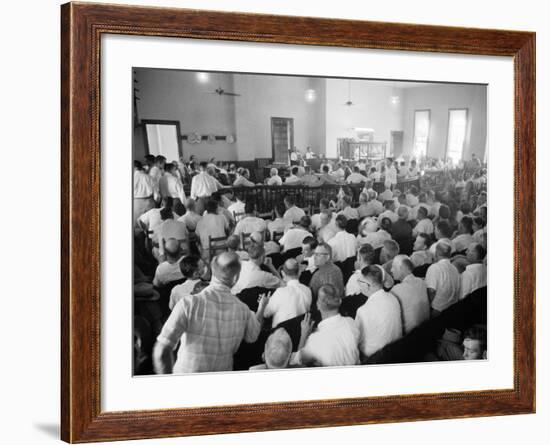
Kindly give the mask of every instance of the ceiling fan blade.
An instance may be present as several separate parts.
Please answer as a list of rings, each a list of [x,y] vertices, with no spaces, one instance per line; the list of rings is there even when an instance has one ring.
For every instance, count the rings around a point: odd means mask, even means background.
[[[221,94],[225,95],[232,96],[241,96],[240,94],[229,92],[224,92]]]

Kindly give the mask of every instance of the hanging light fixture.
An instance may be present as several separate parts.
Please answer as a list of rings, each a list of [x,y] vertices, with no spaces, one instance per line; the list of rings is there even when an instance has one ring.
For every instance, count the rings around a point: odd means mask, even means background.
[[[396,84],[394,81],[392,89],[392,95],[390,96],[390,100],[391,104],[395,106],[399,105],[400,101],[400,97],[398,93],[397,92]]]
[[[351,106],[355,105],[351,99],[351,80],[348,80],[348,100],[343,104],[347,106]]]
[[[316,91],[313,89],[307,89],[305,92],[305,99],[306,101],[311,103],[315,101],[316,99]]]
[[[205,72],[197,72],[196,76],[198,81],[201,83],[207,83],[209,80],[209,74]]]

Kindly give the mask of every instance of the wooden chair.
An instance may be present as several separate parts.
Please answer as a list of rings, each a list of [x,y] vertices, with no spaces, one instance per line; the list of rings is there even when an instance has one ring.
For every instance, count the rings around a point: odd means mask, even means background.
[[[227,236],[217,237],[213,237],[209,236],[209,240],[208,247],[209,257],[212,258],[215,256],[215,253],[226,249]]]
[[[246,250],[245,247],[245,243],[246,239],[250,238],[251,233],[246,233],[242,232],[240,236],[241,240],[241,249]]]

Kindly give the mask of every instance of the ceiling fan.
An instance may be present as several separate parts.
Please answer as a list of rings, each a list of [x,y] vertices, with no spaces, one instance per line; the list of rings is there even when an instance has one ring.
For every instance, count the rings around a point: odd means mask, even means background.
[[[229,96],[240,96],[242,95],[233,92],[229,92],[224,90],[221,86],[218,86],[215,90],[211,92],[206,92],[209,94],[216,94],[220,96],[224,96],[222,95]]]

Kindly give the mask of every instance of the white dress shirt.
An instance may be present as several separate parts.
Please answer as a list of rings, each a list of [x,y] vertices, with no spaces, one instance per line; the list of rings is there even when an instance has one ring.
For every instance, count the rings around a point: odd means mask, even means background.
[[[235,228],[234,233],[235,235],[239,235],[243,233],[249,234],[255,232],[260,232],[264,233],[267,227],[266,221],[264,219],[253,216],[246,216],[238,222]]]
[[[157,266],[153,280],[153,285],[157,287],[162,287],[170,282],[179,280],[184,278],[181,272],[180,268],[180,264],[181,258],[177,262],[173,263],[166,261],[162,262]]]
[[[145,213],[139,217],[139,221],[146,227],[148,231],[153,233],[149,233],[149,237],[156,243],[158,242],[159,231],[160,227],[163,222],[161,218],[161,208],[154,208],[149,210]],[[179,218],[177,214],[173,213],[173,218],[175,219]]]
[[[385,211],[379,215],[378,220],[379,225],[381,225],[382,219],[387,217],[388,218],[391,220],[392,224],[396,222],[399,218],[399,216],[394,212],[390,210],[387,210]]]
[[[404,326],[404,333],[407,334],[425,321],[429,320],[430,314],[430,305],[426,285],[423,279],[416,277],[411,273],[404,278],[401,283],[394,285],[391,291],[398,299],[400,303]]]
[[[314,214],[311,218],[312,226],[317,230],[321,229],[320,213],[316,214]],[[336,229],[335,222],[336,216],[338,216],[334,213],[332,213],[331,222],[328,224],[331,225],[334,230]]]
[[[257,287],[270,288],[268,289],[276,288],[280,285],[281,280],[271,273],[261,270],[259,266],[249,259],[248,261],[242,261],[241,266],[241,271],[238,280],[232,288],[231,291],[234,295],[238,295],[242,290],[250,288]]]
[[[245,203],[237,199],[237,201],[229,206],[227,210],[230,212],[233,218],[237,222],[238,222],[243,218],[244,218],[245,207]],[[235,214],[239,215],[235,219]]]
[[[357,184],[365,182],[369,179],[363,175],[359,173],[354,172],[350,174],[346,180],[347,184]]]
[[[279,243],[283,248],[284,251],[286,251],[297,248],[302,247],[303,240],[307,237],[312,235],[311,233],[301,227],[296,227],[288,230],[279,241]]]
[[[420,233],[424,233],[429,235],[433,234],[434,230],[434,227],[432,222],[429,218],[425,218],[418,222],[414,228],[412,232],[414,236],[416,236]]]
[[[140,170],[134,171],[134,175],[133,198],[147,198],[154,197],[155,190],[153,180],[148,174]]]
[[[274,175],[269,178],[267,182],[267,185],[271,186],[276,185],[282,185],[283,183],[282,178],[278,175]]]
[[[268,318],[273,316],[272,325],[274,327],[287,320],[306,313],[310,308],[312,300],[312,294],[311,290],[296,279],[287,281],[286,286],[277,289],[272,295],[264,311],[264,317]]]
[[[163,174],[163,170],[162,170],[155,165],[150,168],[150,169],[148,173],[152,180],[156,196],[160,196],[159,185],[159,181]]]
[[[193,177],[191,185],[190,197],[194,199],[206,197],[210,196],[218,190],[222,188],[221,184],[213,177],[208,174],[209,173],[203,171]]]
[[[196,233],[200,240],[203,249],[208,249],[209,245],[209,237],[216,238],[226,236],[226,231],[228,228],[227,220],[224,215],[207,213],[207,214],[203,216],[197,224],[196,229]]]
[[[362,289],[360,287],[359,283],[359,279],[361,279],[362,275],[361,270],[356,270],[349,278],[347,284],[346,282],[345,294],[346,296],[350,296],[360,294],[362,293]]]
[[[185,223],[188,230],[195,231],[197,225],[201,218],[201,216],[195,212],[186,211],[186,213],[182,216],[177,219],[177,221]]]
[[[182,203],[184,203],[186,198],[183,185],[181,181],[177,177],[170,173],[165,173],[159,180],[159,187],[161,196],[164,198],[166,197],[179,198]]]
[[[344,215],[348,220],[353,219],[357,220],[358,218],[359,220],[359,215],[358,211],[350,206],[348,206],[338,213]]]
[[[429,267],[427,271],[425,280],[427,287],[435,290],[435,296],[431,304],[432,308],[438,311],[442,311],[458,301],[460,295],[461,279],[459,272],[451,263],[449,259],[444,258]]]
[[[359,364],[359,352],[358,347],[359,333],[353,319],[336,314],[321,321],[317,327],[308,338],[302,350],[297,353],[291,363],[301,363],[302,357],[309,357],[314,359],[316,363],[321,366],[347,366]]]
[[[328,242],[332,249],[332,258],[334,262],[343,262],[348,258],[356,256],[356,239],[354,235],[345,231],[346,230],[339,230]]]
[[[433,257],[429,250],[420,250],[418,251],[414,251],[411,256],[410,258],[415,268],[421,266],[425,264],[431,264],[433,261]]]
[[[301,179],[297,176],[292,174],[290,175],[285,180],[285,184],[297,184],[301,183]]]
[[[337,229],[330,224],[327,224],[327,225],[320,228],[317,232],[317,236],[318,240],[320,240],[325,243],[327,243],[336,235],[337,231]]]
[[[402,337],[403,330],[400,305],[397,297],[381,289],[369,296],[365,304],[360,307],[357,311],[355,320],[360,333],[359,347],[363,354],[368,357],[388,344]]]
[[[188,279],[184,283],[174,286],[172,289],[169,302],[169,309],[172,310],[178,301],[187,295],[191,295],[193,291],[196,284],[202,280],[196,279],[194,280]]]
[[[299,222],[302,217],[306,215],[305,211],[302,209],[295,206],[292,206],[287,210],[283,216],[284,218],[293,222]]]
[[[487,286],[487,268],[484,264],[478,263],[468,265],[462,274],[461,279],[461,299],[464,298],[471,293],[480,288]]]
[[[470,234],[461,234],[457,236],[452,240],[453,251],[460,252],[467,250],[470,244],[470,243],[474,242],[474,237]]]
[[[390,168],[386,168],[385,173],[385,186],[388,187],[392,186],[397,184],[397,172],[393,164]]]
[[[380,229],[379,231],[367,233],[366,236],[357,235],[357,246],[359,247],[364,244],[370,244],[375,250],[383,246],[384,241],[392,239],[390,234],[384,230]]]
[[[267,223],[267,229],[270,234],[272,240],[273,238],[273,233],[276,232],[281,232],[284,234],[291,226],[292,228],[292,222],[283,218],[276,218],[276,219]]]

